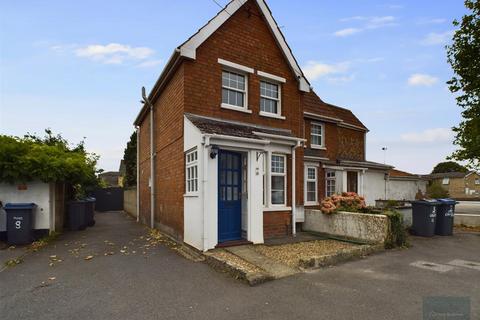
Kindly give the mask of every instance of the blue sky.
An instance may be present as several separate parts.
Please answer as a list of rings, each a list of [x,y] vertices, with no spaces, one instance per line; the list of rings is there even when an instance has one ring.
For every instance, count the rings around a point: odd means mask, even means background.
[[[132,123],[140,107],[140,89],[143,85],[150,90],[173,50],[220,10],[213,0],[154,1],[0,1],[0,134],[22,135],[28,132],[42,133],[47,126],[75,143],[86,137],[87,148],[101,156],[99,166],[106,170],[116,170],[123,155],[123,150],[133,129]],[[367,139],[367,159],[373,161],[384,162],[383,146],[387,146],[386,161],[399,169],[424,174],[453,151],[451,128],[460,121],[460,110],[445,83],[452,76],[444,47],[450,40],[453,29],[451,21],[462,16],[466,11],[461,0],[383,1],[374,0],[306,1],[269,0],[269,5],[296,57],[319,96],[328,102],[351,109],[370,129]],[[223,5],[227,0],[217,0]]]

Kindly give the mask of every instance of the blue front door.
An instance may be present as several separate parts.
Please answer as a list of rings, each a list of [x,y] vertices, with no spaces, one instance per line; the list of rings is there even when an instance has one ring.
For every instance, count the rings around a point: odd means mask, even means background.
[[[222,242],[241,239],[241,194],[242,178],[241,153],[220,150],[218,156],[219,156],[218,175],[218,243]]]

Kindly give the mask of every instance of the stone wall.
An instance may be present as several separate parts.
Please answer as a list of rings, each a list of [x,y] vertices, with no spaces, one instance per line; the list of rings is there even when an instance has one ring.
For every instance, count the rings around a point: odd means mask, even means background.
[[[371,242],[383,243],[386,239],[388,234],[389,224],[387,216],[378,214],[369,214],[345,212],[341,212],[328,215],[323,213],[319,210],[311,210],[307,209],[305,212],[305,221],[303,225],[303,230],[323,233]]]

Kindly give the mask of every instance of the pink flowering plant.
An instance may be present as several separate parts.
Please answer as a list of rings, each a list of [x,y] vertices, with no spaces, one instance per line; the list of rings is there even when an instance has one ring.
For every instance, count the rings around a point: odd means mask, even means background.
[[[345,192],[340,195],[336,194],[326,198],[321,202],[321,211],[325,214],[331,214],[339,211],[360,212],[367,208],[364,197],[360,196],[354,192]]]

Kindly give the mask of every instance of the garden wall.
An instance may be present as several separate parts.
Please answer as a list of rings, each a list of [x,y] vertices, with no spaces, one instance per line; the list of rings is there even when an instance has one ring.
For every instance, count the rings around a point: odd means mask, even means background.
[[[137,216],[137,200],[136,187],[125,189],[124,190],[124,195],[123,199],[124,203],[123,208],[124,206],[124,211],[136,218]]]
[[[319,210],[311,210],[307,209],[305,212],[305,221],[303,224],[303,230],[323,233],[371,242],[384,243],[388,235],[389,223],[387,216],[379,214],[369,214],[345,212],[340,212],[332,214],[324,214]]]

